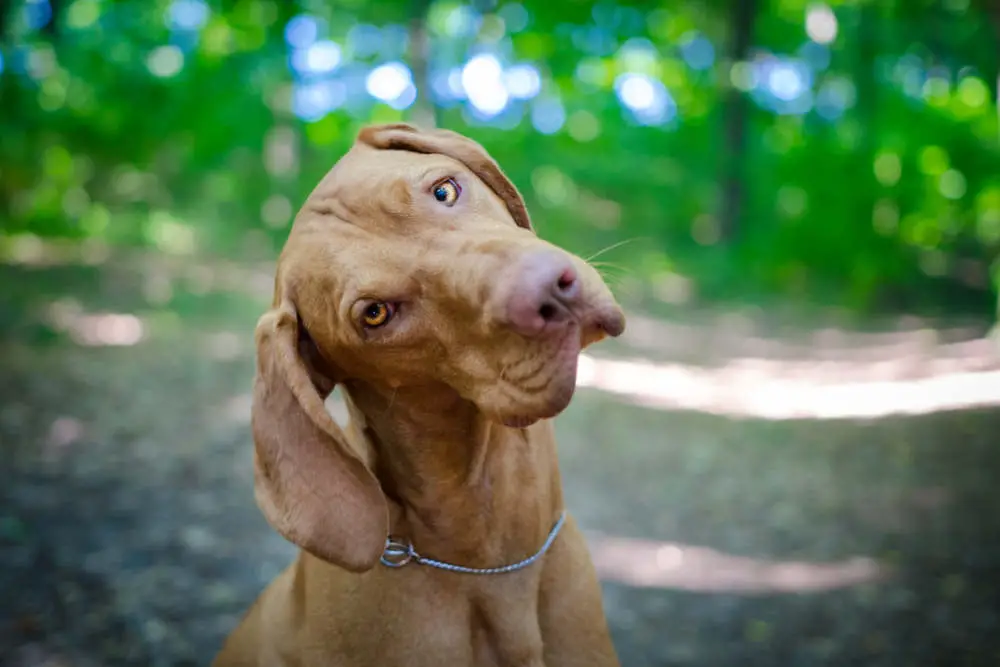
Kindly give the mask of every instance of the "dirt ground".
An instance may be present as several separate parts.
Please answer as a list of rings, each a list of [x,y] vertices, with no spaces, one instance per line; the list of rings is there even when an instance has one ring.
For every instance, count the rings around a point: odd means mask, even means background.
[[[620,396],[585,387],[557,423],[568,504],[586,530],[604,582],[606,610],[624,666],[1000,665],[1000,409],[983,409],[861,420],[766,420],[636,406]],[[293,548],[268,528],[253,503],[248,416],[252,364],[251,333],[261,300],[177,290],[168,308],[148,305],[162,298],[163,286],[143,271],[69,268],[0,269],[0,545],[0,666],[205,666],[249,603],[293,555]],[[101,311],[136,314],[137,319],[86,319]]]

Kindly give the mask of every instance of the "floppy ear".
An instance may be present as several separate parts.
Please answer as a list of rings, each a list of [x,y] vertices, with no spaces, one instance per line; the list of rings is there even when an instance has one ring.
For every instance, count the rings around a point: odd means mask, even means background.
[[[300,325],[294,305],[287,297],[259,320],[256,330],[257,362],[251,419],[255,448],[255,498],[269,524],[280,534],[309,553],[351,571],[362,572],[371,569],[381,556],[388,530],[388,506],[377,480],[346,442],[342,431],[326,410],[323,401],[335,385],[308,365],[301,350]]]
[[[357,140],[377,148],[404,150],[422,153],[433,153],[445,155],[462,163],[472,171],[503,200],[517,226],[532,230],[532,224],[523,199],[518,190],[497,164],[477,142],[452,131],[440,129],[425,131],[408,124],[400,123],[370,126],[362,129]]]

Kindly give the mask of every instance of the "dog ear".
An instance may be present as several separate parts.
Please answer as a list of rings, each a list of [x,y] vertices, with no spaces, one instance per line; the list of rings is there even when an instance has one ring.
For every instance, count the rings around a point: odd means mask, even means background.
[[[460,134],[444,129],[420,130],[411,125],[399,123],[364,127],[359,133],[358,140],[375,148],[403,150],[422,153],[433,153],[445,155],[462,163],[472,171],[503,200],[510,214],[518,226],[532,230],[531,220],[520,192],[480,144]]]
[[[340,428],[325,409],[324,400],[335,384],[312,367],[302,346],[312,343],[304,337],[294,304],[285,295],[259,320],[256,331],[257,361],[251,419],[255,450],[254,461],[256,501],[270,525],[288,540],[317,557],[356,573],[371,569],[381,556],[388,531],[388,506],[377,479],[348,445]]]

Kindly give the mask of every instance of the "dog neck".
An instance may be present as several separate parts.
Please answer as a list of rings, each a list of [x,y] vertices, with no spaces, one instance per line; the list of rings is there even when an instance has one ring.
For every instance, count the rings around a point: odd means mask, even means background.
[[[360,383],[347,383],[348,404],[353,426],[350,431],[365,442],[354,443],[370,451],[372,467],[390,504],[391,534],[409,539],[420,554],[466,567],[497,567],[518,561],[537,551],[563,508],[562,494],[551,422],[544,421],[525,429],[511,429],[491,420],[447,386],[386,389]]]

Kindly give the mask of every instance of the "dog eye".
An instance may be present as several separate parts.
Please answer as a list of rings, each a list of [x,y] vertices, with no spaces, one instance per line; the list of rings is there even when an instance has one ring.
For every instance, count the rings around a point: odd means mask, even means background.
[[[374,302],[366,306],[362,314],[362,320],[365,326],[369,328],[376,328],[386,325],[395,313],[395,305],[383,302]]]
[[[452,206],[458,199],[461,192],[461,188],[454,179],[449,178],[436,186],[432,192],[436,200],[448,206]]]

